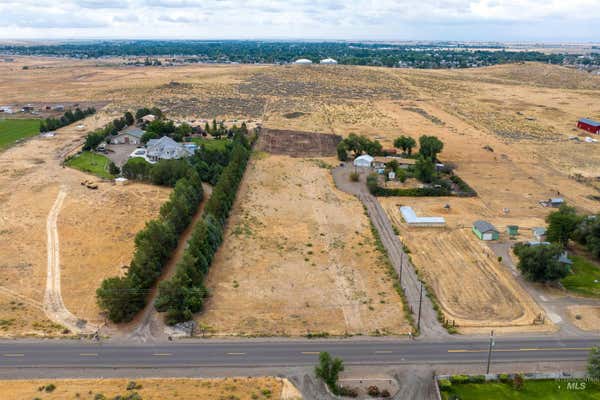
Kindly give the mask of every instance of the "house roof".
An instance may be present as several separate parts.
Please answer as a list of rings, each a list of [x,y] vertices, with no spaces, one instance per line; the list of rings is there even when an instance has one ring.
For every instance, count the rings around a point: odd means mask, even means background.
[[[539,235],[544,235],[546,232],[546,228],[542,227],[534,227],[532,230],[534,234]]]
[[[127,134],[135,137],[140,138],[144,135],[145,131],[137,127],[133,126],[131,127],[129,127],[121,131],[120,134]]]
[[[552,198],[550,199],[551,203],[563,203],[564,201],[564,199],[562,198]]]
[[[600,122],[597,122],[593,120],[587,118],[583,118],[579,120],[579,122],[584,123],[591,126],[596,127],[600,127]]]
[[[497,232],[499,231],[490,223],[486,221],[480,220],[473,222],[473,225],[479,232],[484,233],[492,231]]]

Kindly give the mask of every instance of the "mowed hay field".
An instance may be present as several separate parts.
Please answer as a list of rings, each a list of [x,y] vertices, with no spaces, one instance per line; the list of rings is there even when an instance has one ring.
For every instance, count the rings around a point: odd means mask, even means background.
[[[409,248],[411,260],[423,278],[432,288],[446,318],[455,322],[461,332],[472,332],[491,327],[504,331],[519,330],[548,330],[553,328],[549,320],[543,325],[533,326],[532,322],[542,311],[514,278],[510,270],[501,264],[491,249],[471,232],[471,222],[476,218],[485,219],[492,222],[500,231],[505,232],[506,225],[511,225],[516,221],[525,222],[522,218],[494,216],[484,207],[479,199],[447,198],[426,198],[417,200],[404,198],[381,198],[380,201],[393,223],[400,232],[400,239]],[[398,208],[403,205],[411,206],[419,216],[444,216],[448,226],[435,228],[419,227],[409,227],[402,218]],[[529,240],[531,236],[525,225],[521,225],[520,240]],[[533,218],[528,222],[533,226],[537,226],[540,221]],[[443,209],[446,204],[450,204],[450,209]],[[502,239],[509,239],[503,232]]]
[[[369,222],[359,201],[335,188],[329,171],[321,161],[259,153],[249,165],[225,234],[225,240],[214,261],[208,276],[207,285],[211,294],[203,312],[198,317],[198,322],[216,334],[235,335],[305,335],[309,333],[327,333],[333,335],[356,334],[406,334],[411,329],[404,315],[401,299],[393,287],[393,283],[375,245]],[[330,163],[336,160],[326,159]]]
[[[35,398],[47,400],[67,400],[76,399],[91,400],[101,398],[111,399],[120,396],[124,397],[135,392],[142,398],[146,400],[161,400],[169,398],[175,398],[183,400],[210,399],[222,399],[259,400],[263,399],[278,400],[283,398],[287,400],[296,400],[301,399],[294,387],[288,381],[270,377],[258,378],[234,378],[212,379],[178,378],[147,378],[131,380],[127,379],[69,379],[47,380],[6,380],[0,381],[0,391],[4,400],[29,400]],[[129,384],[135,388],[127,390]],[[284,395],[291,394],[286,397],[282,397],[282,391]]]

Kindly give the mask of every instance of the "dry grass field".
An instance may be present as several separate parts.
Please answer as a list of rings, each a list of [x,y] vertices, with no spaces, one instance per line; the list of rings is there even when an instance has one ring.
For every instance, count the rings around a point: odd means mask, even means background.
[[[569,136],[587,136],[574,127],[578,117],[600,118],[600,78],[562,67],[526,63],[465,70],[409,70],[337,66],[237,66],[124,67],[112,61],[18,58],[16,62],[0,64],[0,104],[39,102],[107,102],[101,118],[145,105],[158,105],[174,118],[259,118],[267,128],[333,133],[345,136],[353,132],[380,139],[387,148],[398,135],[435,134],[446,143],[440,159],[456,164],[458,174],[480,193],[478,199],[451,199],[451,212],[464,227],[483,217],[503,228],[509,223],[529,227],[541,225],[549,210],[538,206],[538,201],[560,193],[568,202],[587,212],[600,212],[598,183],[583,184],[569,177],[579,173],[591,177],[600,175],[600,145],[569,140]],[[386,274],[367,263],[373,247],[360,204],[332,188],[328,171],[307,160],[275,156],[253,160],[236,206],[225,244],[210,275],[212,295],[207,312],[198,318],[223,333],[305,334],[309,330],[370,332],[379,327],[402,333],[408,329]],[[45,220],[61,185],[69,190],[58,220],[63,266],[63,295],[68,308],[77,315],[92,321],[99,320],[92,293],[102,277],[118,272],[131,256],[133,234],[155,213],[168,191],[141,185],[118,187],[102,184],[96,193],[79,186],[84,174],[59,167],[57,154],[85,133],[65,129],[53,139],[35,139],[0,154],[0,238],[8,245],[1,248],[3,290],[0,295],[0,320],[14,320],[4,332],[36,333],[31,321],[48,325],[38,307],[43,295],[46,266]],[[484,286],[481,298],[492,298],[502,291],[489,322],[484,322],[485,306],[475,310],[458,286],[431,267],[444,261],[443,254],[431,253],[420,268],[445,299],[446,312],[458,319],[472,313],[474,326],[486,323],[501,325],[525,322],[539,310],[498,263],[477,257],[481,245],[457,228],[446,234],[452,247],[468,254],[471,274],[462,274],[467,287]],[[420,233],[400,232],[413,252],[431,243],[419,243]],[[418,200],[424,211],[437,211],[442,200],[432,204]],[[345,248],[329,251],[338,237]],[[90,126],[105,122],[94,117],[85,123]],[[314,268],[319,274],[307,276],[304,268]],[[246,272],[247,261],[259,274]],[[388,199],[391,205],[401,200]]]
[[[65,151],[86,133],[67,126],[59,131],[55,137],[47,138],[37,137],[0,153],[0,239],[4,245],[0,248],[1,279],[0,284],[0,319],[9,321],[0,330],[0,336],[60,334],[62,329],[46,319],[42,308],[47,272],[47,218],[60,190],[66,191],[66,196],[57,221],[60,246],[60,262],[63,300],[70,311],[79,317],[95,323],[102,322],[95,301],[95,291],[104,277],[120,273],[122,265],[128,264],[133,251],[133,237],[146,221],[156,215],[159,207],[168,195],[168,189],[136,184],[115,187],[111,182],[100,182],[98,190],[92,191],[79,184],[91,176],[69,168],[61,168],[60,162]],[[83,122],[89,128],[106,123],[103,117],[93,116]]]
[[[249,166],[227,229],[223,246],[218,252],[209,274],[207,284],[212,295],[198,320],[217,334],[236,335],[301,335],[326,332],[332,335],[385,333],[390,334],[406,334],[411,329],[404,317],[401,300],[395,291],[387,274],[387,267],[377,260],[378,254],[367,218],[358,200],[335,189],[329,170],[315,160],[260,154]]]
[[[8,380],[0,381],[0,391],[4,400],[29,400],[36,398],[47,400],[69,400],[76,399],[91,400],[101,398],[111,399],[117,396],[126,396],[136,391],[144,400],[161,400],[169,398],[184,400],[209,399],[231,399],[248,400],[252,399],[289,400],[298,400],[300,396],[290,396],[288,391],[282,393],[285,385],[287,390],[291,385],[286,381],[278,378],[265,377],[263,378],[234,378],[212,379],[172,378],[148,378],[132,380],[124,379],[73,379],[51,380]],[[128,385],[133,382],[137,389],[127,390]],[[54,389],[50,391],[45,390],[50,385],[55,385]],[[98,397],[99,393],[105,397]]]
[[[600,306],[580,305],[575,306],[568,307],[568,314],[570,318],[572,323],[580,329],[585,331],[596,332],[600,332]]]
[[[381,202],[393,223],[398,228],[402,242],[406,244],[410,250],[410,257],[422,276],[433,289],[446,318],[456,323],[461,332],[479,331],[483,328],[493,327],[500,331],[523,330],[542,330],[553,329],[550,325],[532,327],[532,322],[542,311],[516,281],[509,270],[500,263],[495,255],[485,242],[479,240],[471,231],[471,223],[476,219],[484,219],[490,221],[502,232],[506,231],[506,226],[519,222],[521,227],[520,240],[530,240],[532,233],[527,229],[538,225],[543,221],[533,218],[493,215],[477,198],[427,198],[421,199],[397,198],[381,198]],[[443,216],[447,223],[446,227],[435,228],[409,227],[402,218],[398,207],[402,205],[412,206],[419,216]],[[507,234],[503,233],[501,239],[508,239]],[[443,208],[446,204],[450,205],[450,209]]]

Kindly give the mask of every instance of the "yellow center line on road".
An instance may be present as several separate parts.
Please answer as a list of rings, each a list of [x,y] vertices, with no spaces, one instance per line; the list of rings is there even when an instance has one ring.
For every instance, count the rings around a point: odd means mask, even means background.
[[[8,357],[22,357],[25,355],[21,353],[17,353],[19,354],[3,354],[3,356]]]
[[[98,356],[98,353],[81,353],[78,355],[83,356],[89,356],[91,357]]]
[[[156,356],[170,356],[173,354],[171,353],[154,353],[151,355]]]
[[[227,353],[227,355],[244,355],[247,353],[239,352],[231,352]]]
[[[565,347],[561,347],[559,348],[531,348],[509,349],[494,349],[493,352],[521,352],[544,351],[588,351],[592,349],[589,347],[573,347],[569,348]],[[447,353],[479,353],[488,352],[488,349],[473,350],[467,349],[450,349]]]
[[[301,354],[308,355],[317,355],[321,353],[314,351],[303,351],[305,352],[301,352]]]

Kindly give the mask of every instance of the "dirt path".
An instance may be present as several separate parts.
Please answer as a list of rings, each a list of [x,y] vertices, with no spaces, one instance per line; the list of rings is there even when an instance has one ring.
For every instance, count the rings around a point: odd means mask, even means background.
[[[142,342],[142,343],[157,340],[165,340],[170,335],[166,333],[166,326],[161,316],[154,307],[154,302],[158,294],[158,283],[171,277],[175,272],[177,263],[181,260],[187,247],[187,243],[193,233],[194,228],[197,222],[202,218],[204,207],[212,192],[212,186],[203,183],[204,195],[203,200],[189,225],[180,236],[177,247],[164,269],[162,275],[157,281],[152,290],[146,306],[142,313],[133,322],[126,325],[121,333],[125,334],[127,339]],[[111,332],[111,336],[119,336],[115,332]],[[131,331],[134,326],[136,328]]]
[[[402,269],[401,282],[409,306],[413,311],[413,316],[417,319],[421,295],[420,290],[421,286],[414,269],[404,251],[402,245],[395,234],[391,223],[384,210],[375,197],[369,193],[364,183],[367,175],[365,171],[360,171],[360,182],[354,183],[350,181],[349,176],[354,169],[350,163],[346,163],[346,166],[334,168],[332,172],[336,186],[343,191],[357,196],[365,206],[372,222],[379,233],[382,243],[386,249],[391,263],[399,276]],[[420,325],[421,337],[444,337],[448,335],[446,331],[439,323],[431,302],[423,288]]]
[[[60,261],[59,238],[58,234],[57,221],[62,205],[67,194],[65,190],[61,188],[47,218],[47,249],[48,255],[46,288],[44,298],[44,310],[49,319],[64,326],[74,333],[92,333],[96,331],[96,327],[78,318],[69,312],[64,305],[61,293],[61,280]]]

